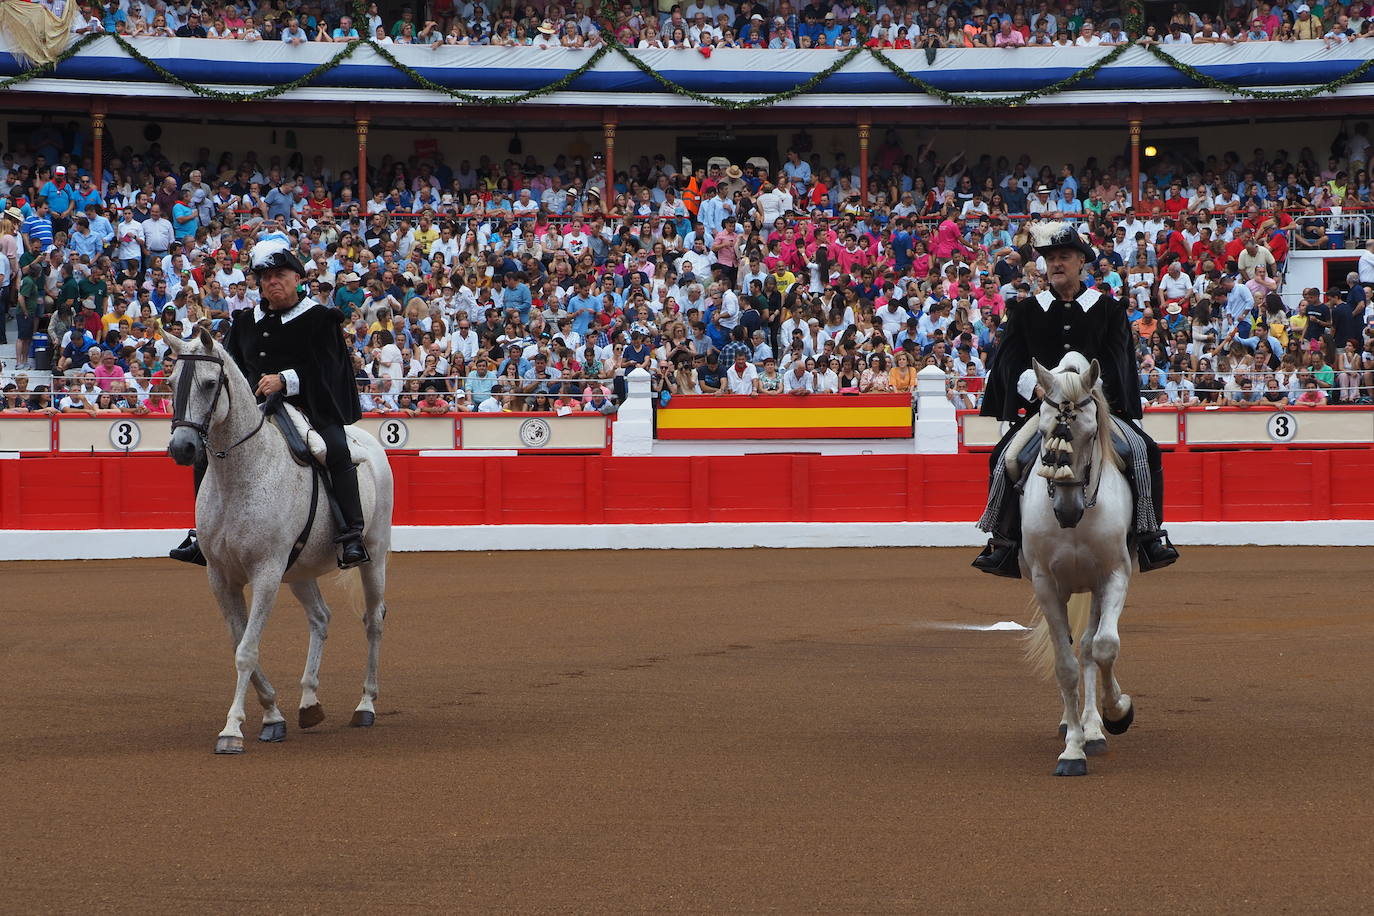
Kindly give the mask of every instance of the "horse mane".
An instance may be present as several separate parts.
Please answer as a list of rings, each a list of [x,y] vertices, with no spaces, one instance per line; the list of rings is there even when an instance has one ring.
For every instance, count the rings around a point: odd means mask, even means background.
[[[1055,371],[1056,379],[1065,398],[1076,403],[1089,396],[1096,404],[1098,421],[1096,435],[1098,450],[1104,457],[1104,462],[1109,462],[1119,470],[1124,470],[1124,465],[1114,446],[1111,434],[1111,411],[1100,380],[1089,390],[1085,379],[1091,367],[1082,356],[1074,352],[1065,357]]]

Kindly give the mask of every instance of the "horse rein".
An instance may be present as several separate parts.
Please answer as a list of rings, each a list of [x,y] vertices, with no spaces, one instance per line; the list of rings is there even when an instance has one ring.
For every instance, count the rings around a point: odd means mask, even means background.
[[[1098,473],[1090,496],[1087,495],[1088,484],[1093,478],[1094,465],[1093,454],[1090,450],[1088,456],[1083,480],[1058,481],[1052,477],[1047,479],[1048,496],[1053,499],[1058,485],[1083,487],[1085,494],[1084,510],[1095,507],[1100,490],[1102,474]],[[1069,424],[1075,419],[1077,412],[1083,409],[1093,402],[1093,396],[1089,396],[1075,403],[1046,400],[1056,411],[1056,425],[1052,433],[1053,437],[1062,441],[1068,441],[1070,435]]]
[[[213,398],[203,421],[199,423],[186,419],[185,415],[194,374],[190,371],[182,371],[178,378],[174,398],[174,411],[171,427],[173,431],[182,426],[191,429],[197,434],[208,453],[221,460],[227,458],[229,453],[257,434],[262,428],[266,419],[266,412],[262,414],[256,427],[224,450],[214,450],[209,443],[209,425],[214,416],[220,395],[224,393],[232,409],[232,393],[229,389],[222,358],[203,354],[188,354],[178,356],[178,361],[214,363],[218,374]]]

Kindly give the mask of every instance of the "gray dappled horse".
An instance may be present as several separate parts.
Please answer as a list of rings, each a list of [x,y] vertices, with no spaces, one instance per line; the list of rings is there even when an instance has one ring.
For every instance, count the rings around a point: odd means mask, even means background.
[[[209,580],[235,646],[236,690],[226,723],[216,742],[216,754],[238,754],[244,750],[242,730],[246,692],[251,681],[264,712],[260,741],[284,740],[286,724],[276,704],[276,693],[259,666],[260,640],[281,584],[286,582],[305,609],[311,632],[299,711],[299,727],[310,728],[325,719],[316,694],[319,668],[331,612],[322,598],[317,579],[337,569],[335,521],[322,497],[308,532],[304,529],[312,504],[312,470],[293,461],[284,436],[272,423],[265,423],[249,383],[228,353],[203,329],[188,342],[165,336],[164,341],[178,357],[173,379],[175,418],[168,454],[184,466],[208,457],[208,469],[196,499],[196,529],[207,561]],[[356,727],[373,725],[379,655],[385,612],[384,595],[391,531],[393,480],[385,452],[372,436],[350,426],[350,444],[359,468],[359,486],[366,523],[364,542],[372,561],[359,566],[365,605],[363,619],[368,642],[368,658],[362,698],[351,720]],[[287,562],[297,542],[302,545],[295,563]],[[251,609],[245,602],[244,587],[251,587]]]

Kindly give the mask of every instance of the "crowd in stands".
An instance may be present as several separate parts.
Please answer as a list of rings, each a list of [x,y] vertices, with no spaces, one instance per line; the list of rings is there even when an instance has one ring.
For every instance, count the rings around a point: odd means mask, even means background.
[[[97,176],[78,136],[48,124],[28,146],[0,153],[2,299],[19,317],[15,355],[32,377],[8,378],[7,410],[166,411],[171,357],[160,338],[202,326],[222,335],[232,314],[259,302],[247,252],[258,239],[284,238],[308,267],[308,294],[341,310],[366,409],[428,413],[468,410],[613,411],[628,370],[647,369],[662,400],[686,394],[779,395],[910,391],[924,365],[941,367],[958,406],[974,408],[1007,311],[1045,286],[1029,230],[1038,220],[1071,220],[1099,252],[1084,279],[1129,304],[1145,401],[1152,405],[1369,403],[1374,392],[1374,245],[1359,255],[1359,270],[1331,289],[1281,290],[1290,247],[1328,247],[1344,215],[1292,216],[1339,200],[1355,206],[1368,197],[1368,127],[1360,123],[1324,151],[1229,153],[1194,162],[1161,156],[1134,196],[1123,162],[1035,163],[1029,157],[951,156],[890,131],[873,152],[869,202],[861,201],[855,165],[811,151],[806,133],[795,135],[785,162],[767,168],[718,163],[682,171],[657,155],[616,174],[610,208],[598,158],[513,159],[380,161],[372,173],[378,189],[363,206],[353,197],[352,175],[313,160],[197,155],[174,163],[158,147],[115,149]]]
[[[623,0],[605,9],[596,0],[578,0],[541,6],[443,0],[422,7],[419,16],[411,6],[384,13],[374,1],[356,21],[354,6],[331,0],[320,5],[276,1],[231,3],[169,2],[160,0],[83,1],[72,28],[76,34],[115,33],[129,37],[172,37],[284,42],[295,45],[311,42],[346,42],[368,38],[384,44],[526,46],[545,48],[596,48],[608,28],[625,47],[673,49],[760,48],[776,49],[929,48],[1109,47],[1134,41],[1169,45],[1203,43],[1231,44],[1262,41],[1322,40],[1328,47],[1374,36],[1371,0],[1350,3],[1225,1],[1217,11],[1193,11],[1180,2],[1139,35],[1128,35],[1120,5],[1102,0],[1014,3],[914,2],[907,4],[875,0],[870,11],[853,2],[770,0],[651,5]],[[72,0],[42,0],[56,12]]]

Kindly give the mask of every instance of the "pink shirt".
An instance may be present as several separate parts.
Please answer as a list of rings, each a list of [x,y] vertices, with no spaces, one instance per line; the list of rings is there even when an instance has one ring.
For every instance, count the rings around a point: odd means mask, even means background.
[[[95,368],[94,373],[98,387],[102,390],[109,390],[111,386],[108,383],[112,380],[125,378],[125,374],[122,368],[116,364],[107,368],[103,363]]]

